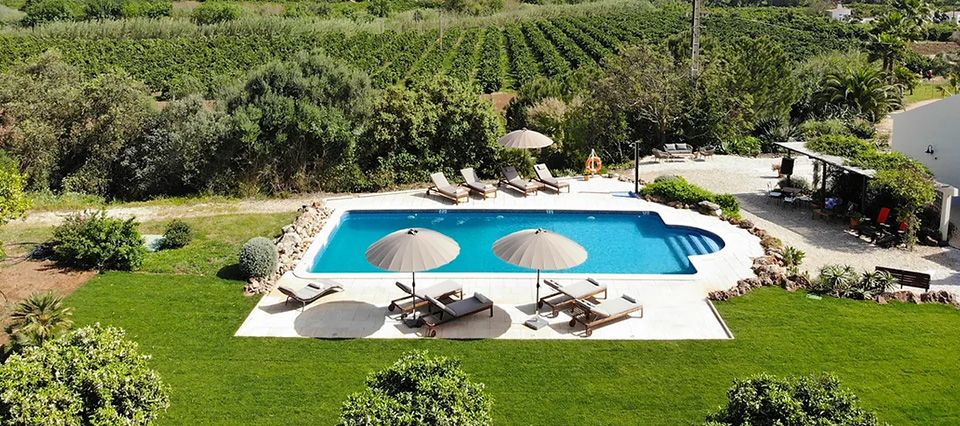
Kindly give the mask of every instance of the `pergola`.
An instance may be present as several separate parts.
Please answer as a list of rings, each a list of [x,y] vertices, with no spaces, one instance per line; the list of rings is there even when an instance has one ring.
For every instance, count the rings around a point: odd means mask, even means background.
[[[863,187],[865,188],[867,183],[875,174],[875,170],[871,169],[865,169],[848,165],[845,157],[829,155],[810,150],[806,146],[806,142],[778,142],[774,144],[785,150],[789,158],[794,153],[798,155],[806,156],[816,161],[820,161],[823,166],[823,171],[821,181],[821,191],[826,194],[826,185],[827,167],[831,167],[842,170],[846,173],[850,173],[863,177]],[[864,190],[860,192],[860,206],[862,209],[865,203],[866,191]]]

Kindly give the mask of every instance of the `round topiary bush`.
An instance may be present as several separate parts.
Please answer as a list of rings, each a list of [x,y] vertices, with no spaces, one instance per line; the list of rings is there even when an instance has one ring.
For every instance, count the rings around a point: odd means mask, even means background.
[[[239,255],[239,265],[241,273],[246,277],[251,278],[259,278],[268,276],[272,274],[276,271],[278,262],[278,253],[275,245],[270,239],[263,237],[255,237],[246,242],[242,248]]]
[[[187,245],[192,241],[193,235],[192,227],[188,224],[178,219],[170,222],[167,226],[163,235],[162,246],[163,249],[175,249],[183,247]]]

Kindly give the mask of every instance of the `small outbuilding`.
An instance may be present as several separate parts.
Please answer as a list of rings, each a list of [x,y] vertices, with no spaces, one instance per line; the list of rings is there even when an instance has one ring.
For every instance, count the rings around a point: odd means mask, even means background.
[[[891,142],[892,149],[902,153],[926,165],[934,174],[937,181],[941,183],[938,189],[942,211],[947,217],[952,210],[952,220],[955,225],[960,225],[960,199],[957,188],[960,187],[960,95],[956,95],[912,109],[891,114],[893,123]],[[941,228],[944,233],[947,225],[945,217],[941,222]]]
[[[842,5],[842,3],[838,3],[835,7],[827,10],[825,12],[827,16],[834,20],[841,21],[847,21],[851,19],[852,15],[852,9],[849,8]]]

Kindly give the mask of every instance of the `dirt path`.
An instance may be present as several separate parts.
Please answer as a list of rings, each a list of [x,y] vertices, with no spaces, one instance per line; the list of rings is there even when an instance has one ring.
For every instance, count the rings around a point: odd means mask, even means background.
[[[246,214],[273,213],[292,212],[304,205],[325,197],[331,196],[331,194],[311,194],[286,199],[244,200],[229,202],[212,202],[187,205],[172,205],[125,207],[106,208],[107,213],[111,216],[124,218],[135,217],[142,222],[178,218],[201,217],[245,213]],[[62,222],[64,217],[77,211],[53,211],[51,212],[36,212],[30,213],[23,219],[11,223],[28,226],[56,225]]]

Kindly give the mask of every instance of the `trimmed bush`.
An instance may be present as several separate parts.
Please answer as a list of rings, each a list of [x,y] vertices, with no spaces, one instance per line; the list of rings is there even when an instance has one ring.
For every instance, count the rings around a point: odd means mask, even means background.
[[[104,211],[89,213],[81,213],[70,216],[53,231],[55,257],[61,264],[86,269],[109,270],[135,270],[141,266],[146,251],[143,240],[138,230],[138,223],[131,219],[125,220],[108,217]]]
[[[161,248],[164,249],[175,249],[183,247],[187,245],[192,241],[193,235],[192,227],[188,224],[180,220],[172,220],[166,227],[163,237]]]
[[[272,274],[276,271],[278,262],[278,253],[275,245],[272,240],[264,237],[255,237],[246,242],[241,249],[239,256],[239,265],[241,272],[245,277],[252,278],[260,278],[268,276]]]
[[[169,406],[168,388],[147,364],[150,357],[140,353],[138,345],[127,339],[122,329],[96,325],[82,328],[10,357],[0,368],[0,424],[39,425],[85,425],[89,424],[116,425],[147,425],[156,420]]]
[[[755,157],[761,153],[761,142],[758,138],[749,136],[739,138],[730,140],[722,143],[721,148],[725,154]]]
[[[876,146],[872,142],[852,136],[844,135],[823,135],[814,138],[807,142],[807,148],[811,150],[830,155],[834,155],[853,159],[867,154],[876,150]]]
[[[444,357],[430,357],[426,351],[414,351],[405,354],[389,368],[369,376],[366,381],[367,389],[350,395],[341,410],[340,425],[492,425],[490,412],[491,402],[485,393],[483,384],[470,381],[468,375],[461,370],[460,361]]]
[[[205,25],[216,24],[236,20],[241,16],[242,12],[239,6],[231,3],[215,1],[213,2],[206,2],[197,7],[191,14],[191,19],[198,25]]]
[[[689,183],[683,178],[679,176],[671,177],[665,177],[661,176],[656,179],[654,183],[646,185],[641,191],[642,195],[657,198],[664,202],[678,202],[689,205],[695,205],[703,200],[717,203],[728,217],[739,217],[740,204],[732,194],[717,194],[695,185]]]
[[[859,399],[851,392],[842,388],[837,377],[827,374],[782,379],[764,374],[760,374],[745,380],[735,380],[733,386],[727,391],[728,403],[706,419],[712,425],[823,425],[872,426],[881,424],[873,413],[862,408]]]

